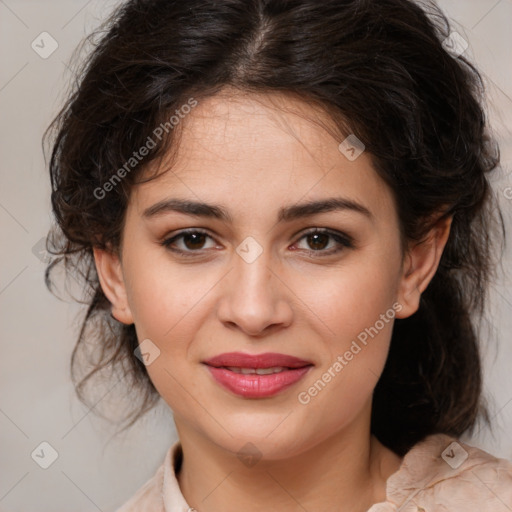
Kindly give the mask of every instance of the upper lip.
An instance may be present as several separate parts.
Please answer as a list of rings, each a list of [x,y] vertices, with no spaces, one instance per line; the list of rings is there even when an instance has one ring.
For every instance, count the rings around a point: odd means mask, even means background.
[[[254,355],[238,352],[222,353],[203,362],[206,364],[215,367],[228,367],[251,368],[263,368],[282,367],[297,368],[312,365],[311,362],[289,355],[277,353],[265,353]]]

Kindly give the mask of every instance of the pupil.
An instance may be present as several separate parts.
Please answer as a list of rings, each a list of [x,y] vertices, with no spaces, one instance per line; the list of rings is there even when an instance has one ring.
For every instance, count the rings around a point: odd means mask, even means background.
[[[204,239],[205,235],[201,233],[191,233],[184,235],[184,242],[187,248],[190,249],[196,249],[201,248],[201,247],[204,243]],[[191,241],[192,239],[192,243],[188,243]]]
[[[324,243],[328,237],[328,235],[324,234],[312,234],[308,236],[310,240],[312,239],[314,240],[312,244],[310,242],[310,246],[315,249],[321,249],[325,248],[326,244],[320,242],[320,248],[318,245],[318,237],[324,237]]]

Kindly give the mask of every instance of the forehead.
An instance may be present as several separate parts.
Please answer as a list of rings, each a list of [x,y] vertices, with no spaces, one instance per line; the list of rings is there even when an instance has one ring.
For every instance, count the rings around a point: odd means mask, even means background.
[[[281,93],[249,94],[228,90],[200,101],[196,107],[181,120],[177,152],[169,162],[164,158],[157,168],[149,166],[148,173],[159,173],[156,179],[135,187],[133,198],[140,213],[151,202],[156,202],[167,196],[221,203],[230,203],[234,208],[237,204],[250,213],[265,205],[274,204],[276,210],[284,203],[293,203],[302,199],[315,200],[326,196],[341,195],[385,207],[391,198],[387,186],[374,170],[370,156],[363,152],[356,160],[350,161],[339,149],[339,144],[346,137],[320,107]]]
[[[332,120],[318,107],[282,93],[248,94],[227,89],[216,95],[201,101],[191,114],[184,119],[183,138],[180,142],[181,162],[190,168],[195,161],[203,163],[210,162],[215,165],[222,161],[243,162],[251,168],[262,167],[266,165],[278,170],[280,164],[302,166],[324,168],[326,163],[322,158],[328,148],[336,150],[338,135],[333,137],[336,127]],[[271,162],[276,155],[287,158],[284,162]]]

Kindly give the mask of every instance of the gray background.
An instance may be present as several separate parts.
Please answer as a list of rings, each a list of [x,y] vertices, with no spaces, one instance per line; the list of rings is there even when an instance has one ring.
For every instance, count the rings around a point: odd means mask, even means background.
[[[67,65],[75,47],[111,10],[116,2],[61,0],[42,1],[0,0],[0,106],[1,112],[0,135],[0,223],[1,227],[0,314],[2,356],[0,360],[0,511],[95,511],[111,511],[123,503],[154,473],[175,436],[171,412],[162,405],[128,433],[110,439],[114,429],[79,403],[74,396],[68,372],[69,359],[79,325],[75,316],[84,310],[74,303],[58,300],[47,292],[43,282],[44,264],[32,250],[46,234],[50,225],[50,185],[41,150],[42,133],[61,105],[72,74]],[[512,95],[511,36],[512,0],[444,0],[439,3],[456,23],[454,27],[471,44],[466,53],[478,63],[488,86],[489,114],[493,129],[501,142],[502,170],[492,183],[504,210],[509,238],[512,224],[512,194],[510,172],[512,161]],[[510,374],[512,359],[512,306],[511,277],[503,275],[493,287],[485,333],[485,382],[495,426],[495,435],[482,428],[470,439],[471,443],[512,461],[512,378]],[[51,443],[59,456],[48,469],[41,469],[30,455],[44,441]],[[57,41],[58,49],[44,60],[32,49],[31,44],[45,30]],[[115,390],[106,388],[103,401],[115,407]],[[511,251],[509,246],[503,266],[510,269]]]

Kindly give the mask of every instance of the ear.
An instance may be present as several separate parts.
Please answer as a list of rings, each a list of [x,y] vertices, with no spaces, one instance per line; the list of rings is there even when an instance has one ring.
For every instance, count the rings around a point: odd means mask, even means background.
[[[128,304],[125,285],[120,258],[115,252],[101,249],[95,247],[93,251],[96,267],[101,287],[105,295],[112,305],[111,311],[113,316],[120,322],[128,325],[133,323],[133,319],[131,311]]]
[[[403,271],[398,291],[397,301],[402,305],[402,309],[396,313],[396,318],[407,318],[416,312],[419,307],[421,295],[427,287],[437,270],[441,257],[449,236],[453,216],[440,219],[434,226],[428,234],[425,241],[410,246],[404,259]]]

